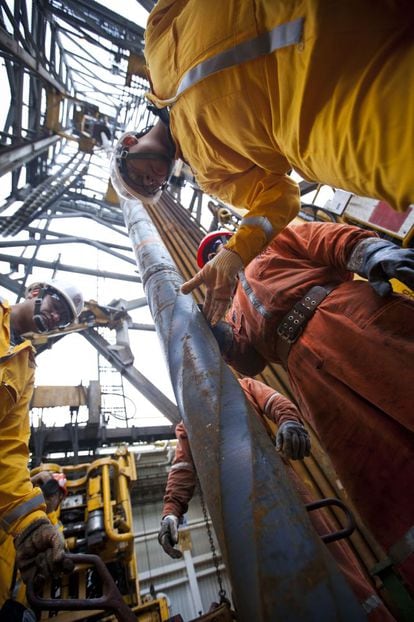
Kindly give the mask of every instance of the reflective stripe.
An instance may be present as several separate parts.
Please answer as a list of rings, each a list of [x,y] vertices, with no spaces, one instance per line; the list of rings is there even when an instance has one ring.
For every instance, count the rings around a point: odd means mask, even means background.
[[[265,404],[264,409],[264,413],[267,414],[268,414],[269,410],[268,411],[269,407],[274,400],[278,395],[280,395],[279,393],[275,391],[268,399]]]
[[[382,605],[382,603],[380,599],[377,595],[373,594],[367,598],[362,604],[362,607],[367,614],[371,613],[373,610]]]
[[[249,300],[253,306],[261,315],[267,319],[269,319],[273,316],[272,312],[268,311],[264,306],[258,299],[254,293],[246,278],[245,274],[242,270],[239,274],[239,280]]]
[[[172,465],[170,470],[183,469],[194,471],[194,468],[192,464],[187,462],[180,462],[173,465]]]
[[[11,510],[11,511],[0,518],[0,527],[7,532],[8,532],[11,526],[17,519],[21,518],[35,510],[40,508],[38,507],[45,503],[44,497],[42,493],[40,493],[25,502],[20,504]]]
[[[240,226],[246,225],[256,227],[260,227],[264,232],[266,236],[268,242],[273,238],[274,234],[274,230],[272,225],[268,218],[261,216],[256,217],[254,216],[249,216],[242,218]]]
[[[292,45],[300,43],[302,36],[304,18],[301,18],[279,25],[270,31],[262,33],[261,35],[243,42],[231,48],[222,51],[192,68],[185,73],[178,86],[175,96],[169,99],[163,100],[159,100],[159,104],[168,105],[173,104],[180,95],[186,90],[207,77],[215,73],[271,53],[279,49]]]
[[[414,552],[414,525],[405,533],[403,537],[390,547],[388,551],[389,556],[393,563],[397,564],[401,563]]]

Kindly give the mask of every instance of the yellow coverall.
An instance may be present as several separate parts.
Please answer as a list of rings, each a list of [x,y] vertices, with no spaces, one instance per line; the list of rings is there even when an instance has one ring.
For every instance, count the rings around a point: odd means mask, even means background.
[[[0,529],[14,537],[34,521],[40,518],[46,518],[44,497],[39,487],[33,488],[28,467],[29,453],[28,445],[30,433],[29,406],[34,384],[34,370],[35,366],[32,347],[30,341],[26,340],[15,346],[10,345],[10,307],[3,299],[0,303]],[[8,592],[9,575],[5,577],[2,571],[3,565],[0,559],[0,606]]]
[[[152,93],[147,96],[159,108],[170,105],[171,133],[179,156],[190,165],[202,190],[232,205],[249,210],[248,216],[265,217],[273,228],[269,235],[260,225],[243,225],[225,246],[239,254],[246,266],[295,215],[299,207],[298,187],[288,175],[292,167],[305,179],[317,181],[361,195],[385,200],[400,212],[414,202],[414,36],[414,3],[410,0],[289,0],[281,2],[265,0],[158,0],[147,22],[145,53],[152,85]],[[281,25],[303,18],[303,28],[300,42],[225,69],[206,77],[175,97],[178,85],[187,71],[219,53]]]

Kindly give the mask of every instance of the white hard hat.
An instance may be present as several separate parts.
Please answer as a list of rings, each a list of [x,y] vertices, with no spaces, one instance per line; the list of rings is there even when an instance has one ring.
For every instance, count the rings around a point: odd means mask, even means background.
[[[156,184],[153,188],[149,188],[139,181],[132,179],[128,173],[127,160],[140,159],[151,159],[168,161],[169,167],[168,177],[171,171],[173,160],[168,158],[163,154],[159,154],[154,152],[129,153],[129,149],[136,144],[139,138],[149,130],[145,130],[142,132],[127,132],[122,135],[115,146],[110,163],[110,173],[112,184],[115,190],[120,197],[126,199],[137,198],[145,203],[156,203],[159,199],[166,184],[167,180],[161,184]]]
[[[40,290],[40,294],[38,298],[42,299],[47,293],[54,292],[58,294],[67,304],[70,315],[69,321],[66,321],[59,325],[60,329],[75,321],[81,312],[83,307],[83,296],[80,290],[73,284],[63,280],[45,279],[44,280],[32,283],[27,287],[26,296],[33,291]]]

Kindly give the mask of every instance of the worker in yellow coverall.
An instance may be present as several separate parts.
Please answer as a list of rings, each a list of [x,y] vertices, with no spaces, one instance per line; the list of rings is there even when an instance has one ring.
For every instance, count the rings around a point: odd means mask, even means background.
[[[0,598],[0,622],[29,622],[35,622],[36,616],[28,607],[25,586],[15,564],[15,551],[13,538],[5,533],[0,531],[0,585],[1,589]],[[67,494],[66,478],[63,473],[59,473],[48,470],[41,470],[31,477],[31,481],[34,487],[38,486],[42,491],[46,506],[46,513],[51,523],[57,527],[63,540],[63,527],[59,520],[59,506]]]
[[[275,390],[252,378],[243,378],[240,383],[247,400],[270,434],[269,421],[277,427],[276,438],[276,449],[280,451],[293,486],[305,504],[314,501],[310,492],[297,475],[288,460],[303,460],[310,452],[310,439],[307,431],[301,422],[300,413],[293,403]],[[193,495],[197,479],[185,425],[181,421],[176,427],[175,433],[178,440],[172,466],[169,473],[164,497],[163,514],[158,539],[165,552],[173,558],[179,558],[183,554],[173,546],[178,543],[178,527],[180,519],[187,511],[189,502]],[[331,543],[328,547],[337,562],[366,613],[369,622],[391,622],[393,618],[359,568],[347,544],[342,541]],[[322,535],[333,531],[332,527],[319,512],[311,512],[309,517],[318,533]],[[277,494],[277,482],[275,482],[275,494]]]
[[[145,52],[151,84],[150,101],[162,112],[169,108],[170,124],[160,121],[145,135],[130,133],[120,138],[113,157],[113,183],[120,194],[148,200],[156,198],[169,173],[172,158],[180,158],[190,165],[200,187],[207,193],[248,212],[235,236],[227,243],[224,251],[182,287],[186,294],[202,283],[207,286],[204,312],[213,324],[225,314],[238,271],[247,265],[297,214],[299,206],[298,186],[288,175],[292,168],[307,180],[316,181],[360,195],[384,200],[397,210],[405,210],[414,200],[414,3],[410,0],[292,0],[277,3],[266,0],[208,0],[159,0],[149,15],[145,36]]]
[[[29,451],[28,446],[30,432],[29,407],[34,385],[34,351],[29,339],[24,338],[27,332],[46,332],[56,328],[63,328],[76,320],[83,306],[83,297],[76,287],[61,281],[52,280],[33,284],[28,288],[26,298],[23,302],[10,306],[6,300],[0,300],[0,528],[7,534],[13,536],[16,553],[16,563],[24,582],[33,579],[36,574],[45,577],[62,570],[64,550],[63,542],[58,532],[47,517],[45,501],[40,488],[32,485],[28,468]],[[0,577],[0,593],[4,594],[8,587],[1,585],[2,577]]]

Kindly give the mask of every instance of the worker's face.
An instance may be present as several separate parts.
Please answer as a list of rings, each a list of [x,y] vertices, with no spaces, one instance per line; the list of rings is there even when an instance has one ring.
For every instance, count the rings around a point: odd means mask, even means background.
[[[46,326],[48,331],[53,330],[58,327],[70,323],[71,319],[71,315],[67,304],[57,292],[47,293],[42,300],[39,313],[45,326]],[[38,290],[34,290],[30,296],[33,300],[33,313],[35,310],[35,300],[38,294]]]
[[[143,137],[136,139],[136,143],[129,147],[129,154],[144,154],[149,153],[154,155],[154,158],[130,159],[126,158],[126,171],[127,177],[125,181],[130,187],[147,196],[153,196],[167,180],[170,173],[172,162],[170,155],[162,143],[145,134]]]

